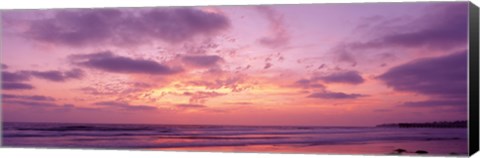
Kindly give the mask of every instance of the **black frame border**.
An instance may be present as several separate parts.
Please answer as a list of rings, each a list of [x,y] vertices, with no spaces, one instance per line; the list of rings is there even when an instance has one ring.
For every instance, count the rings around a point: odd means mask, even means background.
[[[479,150],[479,140],[480,142],[479,133],[479,124],[480,126],[479,118],[480,120],[479,111],[479,65],[479,8],[474,4],[470,1],[469,8],[469,54],[469,119],[469,129],[469,137],[468,135],[469,143],[469,155],[471,156]]]

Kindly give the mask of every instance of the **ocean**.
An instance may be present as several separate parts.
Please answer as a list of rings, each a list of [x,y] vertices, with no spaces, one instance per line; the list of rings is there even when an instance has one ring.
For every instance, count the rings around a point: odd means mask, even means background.
[[[418,150],[424,150],[433,155],[446,155],[450,154],[467,155],[468,150],[467,128],[392,128],[370,127],[331,127],[255,126],[230,126],[208,125],[151,125],[117,124],[81,124],[59,123],[3,123],[3,146],[12,147],[68,148],[111,149],[173,150],[178,151],[214,151],[247,152],[288,153],[350,154],[394,154],[394,150],[399,148],[407,150],[406,154],[413,153]]]

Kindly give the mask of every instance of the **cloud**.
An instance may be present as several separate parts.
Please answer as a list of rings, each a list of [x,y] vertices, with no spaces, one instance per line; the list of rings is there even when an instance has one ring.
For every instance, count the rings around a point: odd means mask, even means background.
[[[134,93],[139,92],[152,87],[153,85],[145,83],[137,82],[111,82],[107,83],[98,83],[94,86],[89,86],[76,89],[84,93],[92,95],[112,95],[120,97],[124,95],[128,95]]]
[[[398,30],[387,33],[384,35],[366,43],[358,45],[357,47],[367,47],[390,46],[417,47],[422,46],[426,46],[431,48],[440,49],[450,48],[459,45],[463,45],[467,43],[468,13],[468,3],[449,3],[445,4],[438,4],[429,9],[434,12],[425,16],[411,24],[408,28],[421,28],[419,29],[413,29],[407,30],[399,28]]]
[[[72,69],[72,70],[64,72],[52,70],[50,71],[25,71],[11,72],[3,71],[2,74],[2,80],[5,82],[15,82],[26,81],[30,80],[32,76],[38,78],[56,82],[63,82],[70,79],[79,79],[83,77],[84,76],[84,72],[80,69]]]
[[[233,105],[254,105],[254,103],[250,102],[226,102],[222,104]]]
[[[30,101],[14,100],[9,100],[7,101],[2,101],[3,104],[10,105],[29,106],[27,107],[57,107],[58,105],[54,103],[46,102],[38,102]]]
[[[205,89],[209,90],[213,90],[223,88],[227,88],[231,89],[232,92],[239,92],[249,88],[251,87],[247,85],[243,85],[241,84],[246,82],[245,76],[231,76],[233,77],[229,77],[212,80],[197,80],[186,82],[186,85],[201,86],[205,87]]]
[[[67,80],[74,79],[79,79],[83,78],[85,72],[80,69],[72,69],[72,70],[64,72],[58,71],[28,71],[28,75],[29,74],[38,78],[56,82],[63,82]]]
[[[274,65],[270,63],[266,63],[264,67],[264,69],[268,69],[272,67]]]
[[[467,90],[467,55],[466,51],[462,51],[444,56],[418,59],[392,68],[383,74],[377,77],[379,79],[385,82],[390,87],[398,91],[402,91],[413,92],[428,95],[439,95],[447,97],[452,96],[466,96]]]
[[[376,109],[372,111],[374,112],[378,112],[382,113],[387,112],[391,112],[394,110],[388,109]]]
[[[375,50],[388,48],[401,49],[425,48],[437,50],[453,50],[467,46],[468,16],[468,3],[458,2],[460,3],[438,3],[427,7],[425,13],[414,19],[407,17],[399,17],[387,18],[380,16],[375,17],[377,23],[369,22],[367,29],[355,30],[355,33],[363,34],[361,40],[351,41],[341,43],[334,47],[332,51],[335,60],[351,64],[352,66],[356,66],[358,61],[362,61],[361,58],[365,56],[364,51],[372,52],[373,48]],[[376,59],[379,60],[386,60],[384,59]],[[366,26],[368,25],[360,24]]]
[[[139,111],[148,110],[156,110],[157,108],[153,106],[141,105],[133,105],[123,102],[109,101],[105,101],[107,102],[98,102],[94,103],[94,105],[105,106],[113,108],[117,108],[123,110],[141,110]]]
[[[56,99],[52,97],[45,96],[39,95],[26,95],[6,94],[2,94],[1,96],[2,100],[2,104],[11,105],[34,107],[44,108],[57,107],[70,106],[72,104],[59,105],[55,103]]]
[[[185,56],[181,58],[182,62],[195,67],[206,68],[207,68],[219,65],[217,64],[224,61],[225,60],[221,57],[216,55],[196,55],[194,56]]]
[[[411,92],[428,96],[431,99],[424,101],[410,102],[406,102],[402,105],[409,106],[466,106],[468,84],[467,83],[467,51],[463,51],[443,56],[418,59],[392,68],[383,74],[377,77],[379,79],[385,82],[390,87],[397,91]]]
[[[162,64],[152,60],[137,59],[133,59],[128,57],[118,56],[114,55],[112,52],[106,51],[107,52],[102,52],[90,54],[82,55],[73,55],[69,57],[73,63],[78,65],[109,72],[120,73],[131,73],[146,74],[163,75],[167,75],[177,73],[181,71],[180,69],[174,69]]]
[[[394,45],[407,47],[426,46],[432,48],[443,49],[455,46],[466,44],[468,31],[467,32],[468,24],[468,3],[461,3],[453,4],[448,4],[432,6],[432,10],[437,12],[433,14],[428,14],[418,21],[421,24],[415,28],[421,28],[421,25],[427,25],[423,28],[418,30],[410,31],[393,32],[372,41],[364,45],[370,45],[374,46],[379,45]],[[414,26],[410,27],[414,29]]]
[[[206,108],[206,107],[205,105],[195,104],[176,104],[175,106],[179,108]]]
[[[364,97],[367,96],[362,94],[358,94],[352,93],[353,94],[348,94],[341,92],[329,92],[325,91],[323,92],[319,92],[313,93],[307,97],[311,98],[315,98],[328,99],[355,99],[360,97]]]
[[[185,92],[184,95],[186,96],[190,96],[190,100],[188,101],[192,104],[193,103],[203,103],[207,100],[205,99],[226,95],[226,93],[220,93],[212,91],[213,92],[207,92],[200,91],[196,92]]]
[[[13,82],[28,81],[30,78],[30,74],[25,72],[12,72],[2,71],[2,82]]]
[[[351,53],[350,53],[349,49],[350,45],[348,44],[341,44],[336,47],[335,46],[334,54],[337,61],[342,62],[348,63],[353,67],[357,65],[357,60],[355,56]]]
[[[36,95],[22,95],[6,94],[2,94],[2,98],[5,99],[20,99],[24,100],[41,101],[55,101],[55,98],[50,97],[46,96]]]
[[[7,90],[27,90],[34,89],[34,86],[31,85],[27,83],[23,83],[22,81],[28,81],[33,77],[34,77],[51,81],[58,82],[63,82],[70,79],[79,79],[83,77],[84,73],[82,70],[78,69],[74,69],[69,71],[64,72],[58,71],[24,71],[12,72],[2,71],[2,89]]]
[[[2,82],[2,89],[5,90],[29,90],[34,89],[34,86],[30,85],[30,84],[14,82]]]
[[[457,106],[461,105],[466,106],[467,104],[467,100],[465,99],[458,99],[452,100],[454,99],[447,100],[449,99],[445,99],[443,100],[431,100],[419,101],[409,102],[405,102],[402,104],[400,105],[404,106],[419,107],[425,106],[423,107],[440,106]]]
[[[259,42],[264,45],[269,47],[274,48],[285,46],[289,43],[290,39],[290,36],[283,23],[283,15],[279,14],[274,10],[270,7],[260,6],[261,7],[257,7],[257,11],[267,19],[269,23],[270,36],[263,37],[259,39]]]
[[[134,11],[127,9],[74,9],[50,11],[53,16],[31,22],[29,30],[25,34],[26,36],[39,41],[65,45],[70,46],[80,46],[104,44],[113,44],[122,45],[141,44],[146,41],[161,40],[171,43],[178,43],[189,39],[199,34],[208,35],[230,28],[230,22],[228,18],[219,13],[208,12],[193,8],[164,8],[153,8],[137,9]]]
[[[4,69],[8,69],[8,66],[5,64],[1,64],[1,68]]]
[[[319,83],[318,84],[316,80],[304,79],[300,79],[295,82],[294,86],[299,86],[305,89],[313,88],[317,88],[324,89],[325,87],[325,86]]]
[[[346,71],[344,72],[339,72],[335,73],[325,76],[315,77],[314,79],[320,80],[329,83],[340,83],[355,84],[359,84],[364,82],[364,80],[360,74],[356,71]]]
[[[72,104],[57,104],[49,101],[52,101],[48,99],[44,100],[36,98],[38,100],[4,100],[3,99],[2,104],[9,106],[21,106],[29,108],[34,108],[47,109],[65,112],[67,111],[76,110],[93,110],[95,109],[88,108],[76,107]],[[29,99],[31,98],[26,98]]]

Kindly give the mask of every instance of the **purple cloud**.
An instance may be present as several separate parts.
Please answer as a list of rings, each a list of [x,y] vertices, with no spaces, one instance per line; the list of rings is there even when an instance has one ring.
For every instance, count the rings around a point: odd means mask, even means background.
[[[187,82],[186,85],[202,86],[206,88],[204,89],[211,90],[223,88],[230,88],[232,92],[239,92],[244,90],[250,88],[247,84],[247,86],[240,85],[245,82],[245,77],[243,76],[231,76],[233,77],[222,78],[224,79],[206,80],[196,80]]]
[[[423,17],[414,23],[408,28],[421,28],[413,31],[401,29],[387,34],[364,44],[359,45],[358,47],[363,47],[392,46],[400,46],[409,47],[426,46],[431,48],[442,49],[449,48],[460,45],[463,45],[467,43],[468,13],[468,3],[448,3],[444,4],[439,4],[430,8],[434,13],[427,14]]]
[[[355,84],[359,84],[364,82],[364,79],[361,77],[357,71],[346,71],[344,72],[339,72],[331,74],[326,76],[314,77],[314,79],[323,81],[329,83],[340,83]]]
[[[438,95],[447,97],[456,96],[466,96],[467,90],[467,54],[465,50],[461,52],[455,53],[449,55],[437,57],[418,59],[405,64],[394,67],[378,77],[377,78],[385,82],[390,87],[396,90],[401,91],[414,92],[427,95]]]
[[[105,106],[113,108],[117,108],[123,110],[156,110],[157,108],[153,106],[141,105],[133,105],[123,102],[109,101],[105,101],[107,102],[98,102],[94,103],[94,105]]]
[[[57,107],[58,105],[54,103],[46,102],[42,102],[28,101],[14,100],[10,100],[8,101],[4,101],[1,103],[8,105],[17,105],[21,106],[36,107]]]
[[[58,104],[51,102],[43,102],[40,100],[36,101],[24,100],[5,100],[7,101],[2,101],[2,104],[9,106],[21,106],[29,108],[33,108],[50,109],[60,111],[69,111],[74,109],[77,110],[84,110],[89,108],[80,108],[76,107],[72,104]]]
[[[254,103],[250,102],[225,102],[222,104],[235,105],[254,105]]]
[[[64,72],[52,70],[53,71],[27,71],[9,72],[3,71],[2,74],[2,80],[5,82],[13,82],[26,81],[30,80],[32,76],[34,77],[43,79],[56,82],[63,82],[70,79],[79,79],[83,77],[84,76],[84,72],[82,70],[78,69],[74,69],[69,71]]]
[[[208,68],[214,66],[216,66],[219,62],[223,62],[225,60],[221,57],[216,55],[197,55],[195,56],[186,56],[182,57],[182,61],[187,64],[192,66],[204,68]]]
[[[196,91],[198,92],[186,92],[182,95],[189,96],[190,96],[189,102],[192,103],[203,103],[209,98],[217,97],[222,96],[227,94],[225,93],[220,93],[212,91],[210,92]]]
[[[180,69],[174,69],[162,64],[152,60],[136,59],[120,56],[115,56],[112,52],[106,51],[107,52],[102,52],[84,55],[76,55],[70,56],[70,58],[74,64],[75,64],[91,68],[109,72],[120,73],[141,73],[145,74],[166,75],[177,73],[181,71]]]
[[[395,90],[400,91],[411,92],[425,95],[430,97],[430,99],[425,101],[409,102],[404,103],[405,106],[455,106],[462,107],[467,105],[467,90],[468,86],[467,81],[467,51],[463,51],[444,56],[418,59],[392,68],[383,74],[377,77],[379,79],[385,82],[387,85]]]
[[[176,104],[175,106],[179,108],[206,108],[206,107],[205,105],[195,104]]]
[[[360,97],[364,97],[367,96],[362,94],[358,94],[352,93],[353,94],[348,94],[341,92],[329,92],[325,91],[323,92],[319,92],[313,93],[307,97],[311,98],[315,98],[328,99],[355,99]]]
[[[123,9],[76,9],[53,11],[53,17],[31,22],[30,29],[24,34],[35,40],[71,46],[80,46],[102,44],[108,43],[125,45],[132,44],[136,44],[157,39],[172,43],[182,42],[200,34],[208,35],[230,27],[230,21],[224,16],[220,14],[208,12],[193,8],[176,8],[147,8],[134,11]]]
[[[29,30],[24,34],[27,36],[35,40],[74,46],[82,46],[91,43],[98,43],[107,40],[112,35],[114,26],[113,25],[122,21],[121,17],[123,12],[113,9],[89,9],[87,10],[62,10],[54,12],[54,16],[51,18],[34,21],[31,24]]]
[[[376,34],[373,34],[374,38],[366,42],[358,42],[350,44],[351,48],[358,49],[372,48],[392,46],[411,47],[417,47],[424,46],[436,49],[446,49],[461,45],[465,45],[467,41],[468,11],[468,3],[461,2],[463,3],[450,3],[436,4],[428,8],[429,12],[426,12],[423,16],[408,23],[388,29],[381,28],[383,26],[392,27],[387,24],[397,22],[398,20],[387,19],[383,22],[378,24],[379,26],[374,27]],[[406,30],[403,28],[418,28],[413,30],[412,29]]]
[[[270,63],[266,63],[264,67],[264,69],[268,69],[272,67],[274,65]]]
[[[1,64],[1,68],[4,69],[8,69],[8,66],[5,64]]]
[[[376,109],[372,111],[375,112],[382,112],[380,113],[386,112],[390,112],[393,110],[389,109]]]
[[[336,52],[335,50],[336,56],[336,60],[340,61],[338,62],[343,62],[350,63],[352,67],[355,67],[357,64],[357,60],[355,56],[350,53],[350,52],[345,49],[347,48],[340,47],[336,49],[338,50]]]
[[[270,7],[260,6],[261,7],[257,7],[257,9],[261,15],[263,15],[268,21],[270,26],[269,26],[271,31],[269,36],[263,37],[259,39],[260,44],[262,44],[269,47],[274,48],[285,46],[289,43],[290,39],[290,36],[288,32],[283,23],[283,15],[279,14],[274,10]]]
[[[83,77],[85,72],[80,69],[72,69],[72,70],[64,72],[58,71],[28,71],[28,73],[35,77],[51,81],[58,82],[63,82],[70,79],[79,79]]]
[[[94,86],[89,86],[77,89],[83,93],[96,96],[99,95],[112,95],[120,97],[141,91],[152,87],[153,85],[145,83],[137,82],[119,82],[121,83],[116,83],[98,84]]]
[[[411,102],[405,102],[402,104],[400,105],[404,106],[419,107],[426,106],[424,107],[439,106],[450,106],[467,105],[467,100],[465,99],[445,99],[443,100],[430,100]]]
[[[305,89],[314,88],[325,89],[325,86],[319,83],[318,84],[316,80],[303,79],[300,79],[295,82],[294,86],[299,86]]]
[[[51,97],[38,95],[22,95],[6,94],[2,94],[2,98],[5,99],[19,99],[24,100],[41,101],[55,101],[55,99]]]
[[[224,16],[219,14],[208,12],[203,11],[198,9],[189,8],[163,9],[157,8],[159,9],[154,9],[144,15],[145,22],[144,26],[146,26],[148,31],[150,29],[153,36],[172,42],[179,42],[187,39],[191,37],[196,34],[203,33],[211,33],[228,28],[230,25],[229,20]]]
[[[2,89],[5,90],[29,90],[34,89],[34,86],[30,85],[30,84],[14,82],[2,82]]]
[[[29,73],[23,72],[12,72],[2,71],[2,82],[14,82],[27,81],[31,78],[30,77]]]
[[[464,2],[456,3],[438,3],[427,8],[425,13],[418,18],[413,19],[406,17],[385,18],[381,16],[375,17],[379,22],[375,24],[369,24],[366,30],[356,30],[355,32],[364,33],[362,41],[353,41],[342,43],[334,47],[332,52],[336,61],[348,63],[355,67],[360,57],[358,52],[367,51],[371,51],[371,49],[394,48],[420,48],[425,47],[430,49],[449,50],[467,46],[468,14],[468,3]],[[407,28],[416,28],[414,29],[405,29]]]

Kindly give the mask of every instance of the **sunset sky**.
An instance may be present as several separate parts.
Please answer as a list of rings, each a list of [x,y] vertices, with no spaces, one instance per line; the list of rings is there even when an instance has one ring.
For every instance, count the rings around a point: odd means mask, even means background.
[[[427,2],[423,3],[374,3],[244,6],[215,6],[181,7],[38,10],[1,10],[2,109],[4,121],[107,123],[194,124],[252,125],[370,126],[383,123],[398,122],[419,122],[467,119],[467,34],[468,2]]]

